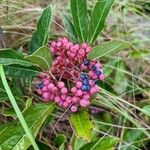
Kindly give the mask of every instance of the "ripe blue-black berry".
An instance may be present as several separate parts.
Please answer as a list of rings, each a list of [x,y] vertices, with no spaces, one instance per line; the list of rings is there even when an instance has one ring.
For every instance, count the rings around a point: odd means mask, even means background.
[[[96,70],[96,75],[100,75],[101,73],[101,71],[100,70]]]
[[[85,60],[84,63],[85,66],[89,66],[90,62],[89,60]]]
[[[44,83],[42,82],[38,84],[38,88],[41,89],[44,87]]]
[[[95,72],[97,68],[95,65],[94,66],[93,64],[92,68]]]

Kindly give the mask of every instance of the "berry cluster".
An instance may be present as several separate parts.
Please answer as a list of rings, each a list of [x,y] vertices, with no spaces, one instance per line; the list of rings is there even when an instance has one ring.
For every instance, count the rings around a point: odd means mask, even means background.
[[[99,91],[99,87],[96,84],[98,79],[99,80],[103,80],[104,78],[103,72],[101,68],[101,64],[97,61],[95,60],[91,60],[91,61],[87,59],[87,55],[91,50],[91,49],[86,43],[80,44],[82,45],[77,44],[75,45],[69,41],[65,38],[60,38],[56,41],[54,41],[49,43],[50,47],[50,50],[54,57],[54,60],[51,67],[49,71],[40,74],[39,77],[40,83],[38,87],[38,94],[41,95],[44,101],[54,101],[61,107],[66,108],[64,109],[69,108],[72,112],[76,112],[79,106],[80,107],[86,107],[89,105],[91,96],[95,94]],[[52,76],[47,74],[50,72],[54,75]]]

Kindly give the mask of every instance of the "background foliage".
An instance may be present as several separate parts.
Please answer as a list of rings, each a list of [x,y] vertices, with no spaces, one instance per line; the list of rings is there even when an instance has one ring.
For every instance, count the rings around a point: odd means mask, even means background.
[[[115,149],[124,150],[149,149],[150,145],[149,142],[150,136],[149,132],[150,128],[150,81],[149,55],[150,41],[150,2],[143,0],[116,0],[109,14],[104,27],[104,18],[105,12],[100,21],[104,28],[99,36],[92,30],[96,29],[101,30],[101,26],[93,27],[91,23],[89,35],[86,34],[88,29],[84,26],[87,21],[86,11],[92,16],[92,22],[97,22],[98,20],[91,11],[96,1],[88,0],[88,9],[83,8],[83,12],[79,12],[79,17],[83,13],[83,18],[80,18],[81,24],[74,21],[78,16],[73,16],[73,23],[77,24],[73,30],[70,20],[70,8],[69,1],[65,0],[50,0],[44,1],[36,0],[32,1],[26,0],[25,1],[17,0],[12,1],[8,0],[0,0],[0,24],[1,28],[0,33],[0,44],[1,48],[11,48],[16,51],[8,50],[4,53],[0,50],[0,64],[3,64],[8,83],[28,125],[30,130],[36,137],[36,141],[40,149],[64,149],[69,146],[77,150],[81,149],[106,150]],[[103,83],[98,83],[101,87],[101,93],[93,100],[88,112],[90,115],[88,117],[87,112],[80,112],[79,115],[71,118],[69,113],[57,108],[57,111],[54,110],[54,105],[41,103],[41,99],[36,93],[36,79],[31,83],[31,78],[39,73],[41,68],[46,70],[51,64],[50,57],[46,58],[48,52],[46,47],[41,47],[47,42],[48,38],[54,39],[60,36],[67,36],[69,31],[70,38],[74,41],[87,41],[96,46],[88,58],[98,58],[102,61],[106,78]],[[18,120],[16,115],[8,99],[5,89],[0,80],[0,105],[1,109],[0,118],[0,147],[2,150],[17,149],[33,149],[27,136]],[[45,34],[41,35],[39,30],[42,29],[40,23],[37,24],[43,9],[52,4],[53,11],[51,21],[51,30],[48,28],[50,20],[45,21]],[[88,131],[92,129],[91,133],[85,131],[82,125],[84,124],[83,120],[90,123],[85,127]],[[80,10],[80,6],[75,9],[73,6],[76,1],[72,0],[72,12]],[[105,8],[105,0],[102,6],[98,3],[94,8],[96,13],[97,7]],[[47,14],[51,15],[50,9],[47,9]],[[31,38],[38,43],[29,42]],[[81,118],[81,123],[76,125],[76,117],[79,123]],[[92,42],[98,36],[96,43]],[[108,6],[114,1],[109,1]],[[101,52],[96,50],[101,48]],[[44,51],[40,59],[41,52]],[[78,130],[74,133],[73,129]],[[22,57],[23,53],[26,57]],[[78,137],[86,137],[83,139]],[[39,47],[38,51],[34,52]],[[65,27],[70,29],[68,31]]]

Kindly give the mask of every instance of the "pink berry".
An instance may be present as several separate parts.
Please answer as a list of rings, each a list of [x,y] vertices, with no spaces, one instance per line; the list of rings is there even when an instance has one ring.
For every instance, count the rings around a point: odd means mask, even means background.
[[[71,97],[69,96],[66,97],[66,101],[69,105],[72,101],[71,100]]]
[[[85,107],[88,105],[87,101],[85,99],[81,99],[80,104],[80,106]]]
[[[89,53],[91,50],[91,48],[89,47],[86,48],[86,53]]]
[[[82,82],[78,81],[76,83],[76,87],[79,88],[81,88],[82,84]]]
[[[72,87],[71,90],[71,91],[73,94],[77,92],[77,88],[76,87]]]
[[[47,85],[46,87],[45,85],[42,89],[43,93],[44,92],[48,91]]]
[[[73,112],[77,112],[77,108],[74,104],[72,107],[71,105],[71,111]]]
[[[68,91],[66,87],[63,87],[61,90],[62,95],[63,94],[67,94]]]
[[[67,108],[68,107],[68,103],[66,102],[64,102],[63,105],[64,108]]]
[[[40,95],[43,93],[41,89],[38,89],[37,93]]]
[[[102,73],[99,77],[100,80],[104,80],[104,75]]]
[[[81,43],[83,44],[81,45],[83,49],[85,49],[89,46],[85,43]]]
[[[54,93],[54,95],[57,90],[57,86],[56,88],[55,86],[51,88],[52,93]]]
[[[90,96],[88,95],[83,95],[83,99],[88,100],[90,99]]]
[[[66,94],[62,94],[61,97],[61,98],[64,102],[66,99]]]
[[[62,99],[58,96],[54,96],[56,97],[54,99],[56,103],[60,102],[61,100]]]
[[[72,101],[73,103],[77,103],[78,101],[78,97],[74,96],[73,98],[72,96]]]
[[[54,94],[50,94],[49,99],[52,100],[54,99],[55,95]]]
[[[58,82],[57,85],[59,88],[63,88],[65,86],[64,82]]]
[[[97,89],[94,87],[93,86],[90,90],[90,93],[93,94],[97,93]]]
[[[50,91],[51,89],[52,88],[54,87],[54,84],[53,83],[49,83],[47,87]]]
[[[49,80],[45,79],[43,83],[45,83],[43,84],[47,86],[49,84]]]
[[[46,100],[48,100],[50,95],[49,94],[48,92],[44,92],[43,94],[43,98]]]
[[[83,94],[82,90],[77,90],[76,95],[78,96],[82,96]]]

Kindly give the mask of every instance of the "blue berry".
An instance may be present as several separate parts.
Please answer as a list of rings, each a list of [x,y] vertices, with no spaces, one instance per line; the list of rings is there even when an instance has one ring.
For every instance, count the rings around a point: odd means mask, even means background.
[[[88,80],[89,79],[85,79],[81,82],[85,85],[87,85],[89,83]]]
[[[98,80],[94,80],[94,84],[96,84]]]
[[[86,87],[86,88],[87,93],[90,89],[90,86],[88,84]]]
[[[87,90],[87,86],[86,85],[82,85],[81,89],[82,91],[86,91]]]
[[[86,66],[89,66],[90,62],[89,60],[85,60],[83,64]]]
[[[96,70],[96,75],[100,75],[101,73],[101,71],[100,70]]]
[[[98,68],[94,65],[93,64],[92,68],[95,72],[97,69]]]
[[[82,79],[86,79],[86,75],[85,74],[81,74],[80,77]]]
[[[41,89],[44,87],[44,83],[42,82],[38,84],[38,88]]]

